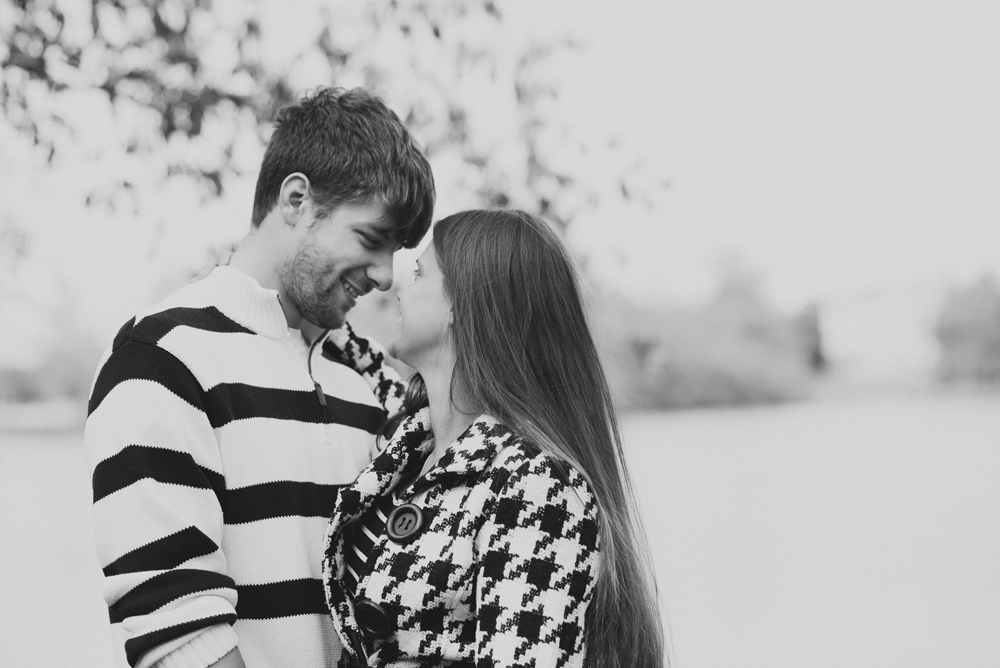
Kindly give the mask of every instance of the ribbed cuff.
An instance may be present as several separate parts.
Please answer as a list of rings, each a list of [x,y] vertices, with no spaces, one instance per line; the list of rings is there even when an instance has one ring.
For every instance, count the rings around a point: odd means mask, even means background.
[[[229,624],[219,624],[200,631],[187,642],[159,660],[150,668],[206,668],[216,662],[237,646],[237,637],[235,632]]]

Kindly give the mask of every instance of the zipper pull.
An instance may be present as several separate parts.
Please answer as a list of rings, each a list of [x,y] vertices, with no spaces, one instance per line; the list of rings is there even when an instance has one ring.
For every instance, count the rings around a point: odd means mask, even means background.
[[[314,381],[314,385],[320,404],[325,407],[327,404],[324,393],[320,384],[316,381]]]

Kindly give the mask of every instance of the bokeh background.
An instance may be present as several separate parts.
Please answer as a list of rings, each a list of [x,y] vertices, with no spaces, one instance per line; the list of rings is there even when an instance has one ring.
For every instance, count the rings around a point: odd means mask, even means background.
[[[1000,4],[983,0],[702,1],[212,0],[0,0],[0,458],[0,656],[4,665],[99,667],[111,661],[90,526],[89,481],[81,441],[86,399],[99,354],[125,320],[224,257],[248,230],[254,181],[275,111],[301,91],[325,84],[378,90],[427,150],[438,185],[437,217],[475,206],[515,206],[541,214],[562,230],[581,267],[609,374],[624,415],[625,437],[657,567],[676,667],[1000,666],[1000,108]],[[397,319],[393,291],[368,298],[351,316],[357,329],[385,340]],[[398,254],[396,286],[407,281],[416,253]]]

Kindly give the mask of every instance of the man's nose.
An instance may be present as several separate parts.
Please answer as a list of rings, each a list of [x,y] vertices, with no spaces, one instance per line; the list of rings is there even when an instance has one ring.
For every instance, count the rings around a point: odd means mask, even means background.
[[[370,265],[367,271],[367,277],[375,284],[375,288],[382,292],[386,291],[392,286],[393,280],[393,252],[387,252],[380,255],[377,261]]]

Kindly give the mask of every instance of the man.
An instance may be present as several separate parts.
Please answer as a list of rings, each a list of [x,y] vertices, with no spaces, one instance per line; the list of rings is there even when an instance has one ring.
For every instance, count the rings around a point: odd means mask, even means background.
[[[429,165],[395,114],[378,98],[359,90],[322,89],[279,112],[257,182],[251,230],[228,263],[134,318],[121,329],[99,367],[89,406],[85,443],[93,471],[95,535],[119,666],[168,668],[334,666],[341,652],[327,612],[321,581],[321,545],[338,486],[350,483],[368,460],[375,433],[385,416],[365,382],[323,350],[324,335],[309,344],[297,330],[312,323],[324,329],[339,327],[357,299],[373,289],[386,290],[391,286],[393,252],[418,244],[430,225],[435,191]]]

